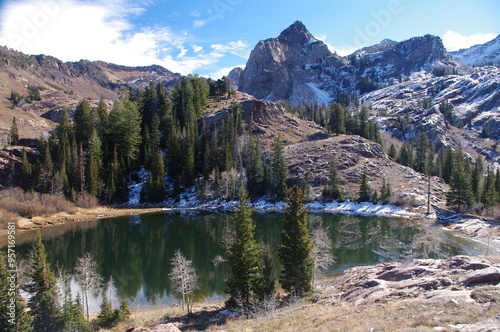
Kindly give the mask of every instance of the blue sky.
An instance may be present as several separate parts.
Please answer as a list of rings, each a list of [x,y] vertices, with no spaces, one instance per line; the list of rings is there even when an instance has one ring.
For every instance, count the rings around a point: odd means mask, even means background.
[[[327,43],[331,50],[343,55],[349,54],[358,48],[375,44],[386,38],[401,41],[412,37],[430,34],[440,36],[449,51],[455,50],[491,40],[500,33],[500,0],[311,0],[307,1],[289,0],[186,0],[182,1],[158,0],[0,0],[0,44],[30,54],[43,54],[52,55],[65,61],[77,61],[81,59],[100,60],[131,66],[157,64],[183,74],[195,73],[216,78],[226,74],[232,67],[244,65],[252,49],[259,40],[275,37],[296,20],[302,21],[313,35]]]

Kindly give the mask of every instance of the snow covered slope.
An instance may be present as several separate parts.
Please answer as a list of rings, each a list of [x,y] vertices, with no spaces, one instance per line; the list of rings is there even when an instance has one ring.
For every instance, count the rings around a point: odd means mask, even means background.
[[[450,52],[450,55],[456,60],[468,65],[473,66],[478,66],[491,65],[500,66],[500,33],[496,38],[484,44],[475,45],[467,49],[462,49],[458,51],[454,52]]]

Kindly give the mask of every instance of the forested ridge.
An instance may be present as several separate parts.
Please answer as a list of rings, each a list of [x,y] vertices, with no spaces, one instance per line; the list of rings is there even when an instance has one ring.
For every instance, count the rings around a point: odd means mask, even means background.
[[[167,89],[159,83],[140,90],[122,90],[116,102],[108,109],[103,99],[93,108],[88,99],[82,99],[71,117],[66,110],[62,111],[59,125],[45,138],[40,138],[36,154],[23,152],[22,159],[12,176],[14,185],[28,191],[50,194],[63,194],[69,201],[76,202],[80,197],[97,199],[103,204],[127,202],[129,198],[129,183],[144,181],[140,203],[176,202],[181,194],[193,189],[200,200],[221,199],[236,199],[244,187],[251,198],[266,197],[269,201],[284,200],[289,185],[284,146],[287,140],[277,134],[269,149],[264,149],[259,134],[246,127],[240,104],[233,103],[226,107],[224,116],[218,117],[205,113],[209,103],[229,99],[233,93],[226,77],[215,81],[195,76],[183,77],[174,88]],[[401,164],[426,175],[439,176],[452,186],[447,198],[448,205],[461,210],[490,211],[500,200],[500,173],[485,168],[480,158],[473,162],[467,159],[461,148],[435,150],[424,132],[419,137],[402,145],[398,151],[394,145],[387,147],[389,157]],[[381,144],[380,129],[377,124],[369,119],[371,110],[365,105],[360,105],[357,95],[347,95],[327,106],[310,104],[294,105],[282,104],[289,112],[299,117],[313,121],[326,128],[331,135],[358,135]],[[370,188],[366,178],[361,177],[357,200],[390,203],[391,191],[389,181],[380,188]],[[322,199],[354,199],[353,195],[344,195],[340,181],[334,175],[325,186]],[[16,144],[19,138],[14,117],[10,133],[11,144]],[[303,179],[302,188],[307,194],[307,179]],[[330,167],[335,168],[336,161],[332,158]]]

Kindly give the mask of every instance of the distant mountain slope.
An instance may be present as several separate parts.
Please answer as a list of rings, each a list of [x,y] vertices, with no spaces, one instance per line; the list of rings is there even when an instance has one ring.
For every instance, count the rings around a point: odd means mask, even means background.
[[[491,65],[500,66],[500,33],[496,38],[486,43],[472,46],[472,47],[449,53],[456,60],[468,65],[473,66],[478,66]]]
[[[323,42],[314,38],[303,24],[297,21],[281,33],[278,37],[260,41],[253,50],[245,68],[240,75],[239,90],[263,99],[273,101],[282,100],[296,104],[306,102],[328,103],[339,95],[358,91],[362,93],[391,84],[408,77],[415,73],[424,71],[431,76],[436,68],[445,73],[469,73],[470,68],[452,59],[444,47],[440,38],[429,35],[414,38],[398,43],[386,40],[377,45],[363,49],[346,58],[333,54]]]
[[[89,98],[96,101],[102,98],[110,104],[115,100],[119,91],[124,88],[136,89],[146,86],[152,82],[161,82],[166,86],[174,83],[182,76],[157,65],[142,67],[130,67],[112,64],[100,61],[92,61],[83,60],[76,62],[64,62],[51,56],[41,55],[28,55],[0,46],[0,140],[4,139],[10,128],[12,121],[12,117],[16,116],[22,137],[38,138],[42,132],[49,130],[54,126],[53,120],[57,120],[59,111],[65,108],[69,110],[74,109],[79,101],[83,98]],[[41,99],[28,102],[22,98],[19,102],[13,103],[10,99],[13,92],[22,97],[29,95],[29,86],[39,91]]]

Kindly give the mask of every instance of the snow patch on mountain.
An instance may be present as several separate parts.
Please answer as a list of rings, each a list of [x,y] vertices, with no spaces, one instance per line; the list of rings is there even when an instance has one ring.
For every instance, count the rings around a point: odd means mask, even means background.
[[[456,60],[468,65],[473,66],[478,66],[491,65],[500,66],[500,33],[496,38],[484,44],[475,45],[467,49],[463,49],[454,52],[450,52],[450,55]]]

